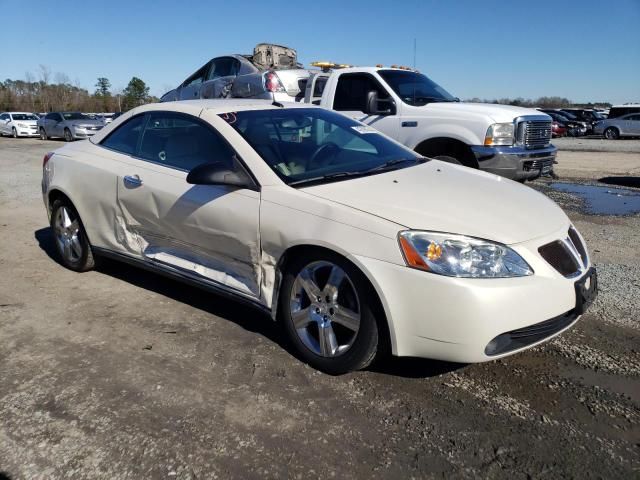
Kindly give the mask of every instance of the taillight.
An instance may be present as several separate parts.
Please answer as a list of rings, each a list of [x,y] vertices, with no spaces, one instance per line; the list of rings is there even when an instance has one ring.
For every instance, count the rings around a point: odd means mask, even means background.
[[[283,92],[285,91],[284,87],[281,82],[277,75],[274,72],[270,71],[264,74],[264,85],[266,90],[270,92]]]
[[[49,152],[47,153],[46,153],[43,159],[43,167],[44,169],[46,165],[52,156],[53,156],[54,152]]]

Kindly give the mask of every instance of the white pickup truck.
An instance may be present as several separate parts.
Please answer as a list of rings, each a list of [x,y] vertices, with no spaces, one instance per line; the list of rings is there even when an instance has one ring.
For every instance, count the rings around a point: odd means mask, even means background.
[[[341,112],[369,125],[423,155],[483,170],[522,182],[552,173],[557,149],[551,143],[551,117],[536,110],[502,105],[461,102],[426,76],[408,68],[352,67],[325,71],[312,71],[306,85],[304,101]]]

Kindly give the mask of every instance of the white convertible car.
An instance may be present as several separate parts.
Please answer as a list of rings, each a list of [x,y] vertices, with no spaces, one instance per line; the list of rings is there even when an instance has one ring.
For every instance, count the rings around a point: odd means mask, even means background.
[[[62,264],[78,272],[93,268],[98,257],[113,257],[255,305],[280,321],[302,359],[317,368],[335,374],[367,367],[379,352],[389,350],[397,356],[418,356],[460,362],[481,362],[512,354],[551,338],[575,323],[597,293],[597,280],[584,241],[560,208],[543,194],[502,177],[424,158],[370,128],[338,113],[304,105],[245,100],[198,100],[145,105],[128,112],[86,141],[69,144],[45,156],[42,183],[44,199]]]

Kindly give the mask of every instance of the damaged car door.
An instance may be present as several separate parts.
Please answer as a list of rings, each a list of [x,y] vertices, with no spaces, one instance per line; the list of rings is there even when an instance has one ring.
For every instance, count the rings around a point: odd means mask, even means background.
[[[257,297],[259,293],[259,270],[256,264],[259,257],[259,213],[260,195],[258,191],[226,185],[191,185],[185,180],[189,171],[199,165],[215,162],[232,164],[237,161],[232,147],[209,125],[194,116],[175,112],[154,112],[146,114],[136,153],[123,167],[117,181],[117,216],[122,224],[116,227],[126,230],[125,239],[134,239],[133,246],[144,260],[174,270],[200,280],[209,281],[250,297]],[[131,245],[125,247],[130,251]]]

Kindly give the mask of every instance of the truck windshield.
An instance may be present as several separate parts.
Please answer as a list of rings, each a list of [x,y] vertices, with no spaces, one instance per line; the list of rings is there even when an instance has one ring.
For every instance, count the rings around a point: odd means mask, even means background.
[[[412,151],[386,138],[371,127],[362,124],[334,112],[315,108],[291,108],[232,112],[219,115],[240,134],[286,184],[298,186],[341,180],[358,176],[364,176],[413,165],[425,161]]]
[[[413,71],[393,70],[379,70],[378,73],[389,85],[404,103],[414,106],[422,106],[428,103],[435,102],[453,102],[458,100],[444,89],[424,75]]]

